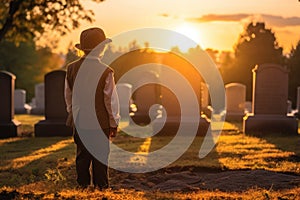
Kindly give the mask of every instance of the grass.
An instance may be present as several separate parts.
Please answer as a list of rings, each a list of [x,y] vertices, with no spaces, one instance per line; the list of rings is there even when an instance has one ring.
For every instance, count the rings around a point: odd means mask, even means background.
[[[21,128],[20,133],[21,136],[33,136],[34,130],[34,124],[41,120],[44,120],[44,116],[38,115],[29,115],[31,116],[24,114],[17,114],[19,115],[15,115],[15,119],[23,124],[22,125],[20,128]]]
[[[75,146],[71,137],[64,138],[56,137],[45,138],[23,137],[19,137],[0,140],[0,200],[2,194],[14,194],[16,199],[20,199],[26,197],[45,199],[100,199],[107,196],[111,199],[277,199],[300,199],[300,187],[275,191],[271,189],[254,188],[240,192],[229,192],[201,190],[190,192],[177,192],[173,193],[158,191],[137,191],[134,189],[123,189],[100,191],[95,191],[89,188],[83,191],[76,188],[75,161]],[[220,137],[217,146],[203,159],[199,159],[198,155],[200,147],[203,141],[203,137],[196,137],[189,149],[175,162],[168,167],[188,167],[190,166],[211,169],[229,170],[258,169],[296,174],[300,175],[300,136],[267,136],[263,138],[253,137],[242,134],[239,130],[240,124],[235,124],[225,123],[225,130]],[[115,144],[127,150],[134,152],[142,152],[153,151],[161,148],[173,138],[169,137],[154,137],[150,140],[126,136],[122,133],[114,141]],[[37,116],[17,115],[16,119],[22,122],[26,127],[27,133],[33,132],[33,124],[42,119],[42,116]],[[112,171],[113,176],[111,178],[112,185],[118,183],[118,177],[116,172]]]

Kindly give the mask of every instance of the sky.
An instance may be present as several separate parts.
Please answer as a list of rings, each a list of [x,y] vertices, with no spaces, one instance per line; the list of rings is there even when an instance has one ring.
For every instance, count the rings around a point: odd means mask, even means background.
[[[285,53],[289,52],[292,46],[295,46],[300,39],[300,1],[296,0],[250,0],[252,1],[240,0],[106,0],[101,3],[96,3],[89,0],[82,1],[85,8],[93,10],[95,14],[95,21],[91,24],[86,22],[82,24],[80,28],[73,31],[69,34],[61,39],[59,46],[63,52],[71,42],[78,43],[80,32],[85,29],[96,26],[103,28],[109,38],[114,38],[116,35],[136,29],[147,28],[161,28],[176,31],[187,36],[199,44],[203,49],[210,48],[225,51],[233,51],[235,45],[246,24],[252,21],[264,21],[267,27],[272,29],[280,46],[284,48]],[[179,48],[184,51],[190,47],[178,44]],[[137,41],[142,45],[147,41]]]

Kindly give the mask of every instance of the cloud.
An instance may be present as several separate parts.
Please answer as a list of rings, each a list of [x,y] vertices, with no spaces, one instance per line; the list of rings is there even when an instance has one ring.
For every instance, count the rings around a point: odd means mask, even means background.
[[[159,15],[159,16],[164,17],[169,17],[171,16],[167,13],[162,13],[160,14]]]
[[[287,17],[287,18],[280,16],[272,15],[262,14],[261,16],[265,21],[270,23],[270,25],[281,27],[290,26],[300,26],[300,17]]]
[[[185,20],[202,23],[218,21],[225,22],[230,22],[249,21],[262,21],[266,22],[269,26],[283,27],[292,26],[300,26],[300,17],[285,17],[276,15],[262,14],[251,14],[242,13],[238,14],[209,14],[196,18],[188,18]]]
[[[198,18],[189,18],[186,20],[192,21],[199,22],[203,23],[204,22],[223,21],[239,21],[248,17],[250,16],[247,14],[230,14],[226,15],[218,14],[206,14],[208,15],[204,15]]]

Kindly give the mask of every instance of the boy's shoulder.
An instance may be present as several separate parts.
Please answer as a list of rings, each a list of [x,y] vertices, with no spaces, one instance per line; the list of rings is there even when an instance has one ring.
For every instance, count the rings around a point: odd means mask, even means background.
[[[67,63],[66,69],[67,71],[67,75],[72,74],[77,72],[75,71],[78,71],[82,63],[82,59],[80,58],[76,60],[72,62],[71,61],[68,65]]]
[[[82,63],[82,59],[80,58],[67,64],[67,69],[70,68],[74,67],[75,66],[80,65]]]

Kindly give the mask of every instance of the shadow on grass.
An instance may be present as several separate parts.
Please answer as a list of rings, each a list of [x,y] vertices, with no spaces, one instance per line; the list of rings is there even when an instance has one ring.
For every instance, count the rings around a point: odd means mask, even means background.
[[[48,139],[40,138],[30,138],[24,137],[22,138],[13,138],[5,139],[1,140],[0,151],[0,167],[2,166],[2,162],[6,160],[10,160],[32,154],[32,152],[48,147],[66,138],[55,137],[47,138]]]
[[[16,143],[9,143],[5,145],[13,145],[8,149],[13,149],[14,146],[17,151],[23,150],[27,153],[9,155],[13,153],[7,152],[8,157],[1,155],[2,162],[0,174],[0,187],[6,186],[11,187],[28,187],[32,190],[50,190],[52,189],[56,191],[64,185],[74,185],[75,181],[75,171],[74,166],[75,150],[73,142],[71,139],[61,138],[50,138],[44,139],[31,138],[26,140],[22,140]],[[32,145],[32,142],[27,142],[36,139],[39,141],[36,145]],[[6,152],[2,145],[1,150],[2,151]],[[42,181],[44,184],[39,185]],[[25,149],[29,147],[29,151]],[[8,168],[5,164],[9,165]]]
[[[265,135],[260,138],[262,138],[275,145],[280,149],[286,151],[290,151],[295,153],[295,155],[300,156],[300,135],[296,136],[286,135]]]
[[[296,136],[282,135],[273,135],[275,136],[266,135],[261,137],[266,140],[269,143],[273,144],[279,149],[283,151],[292,152],[293,152],[293,154],[289,156],[285,157],[269,158],[271,159],[266,160],[267,162],[286,163],[300,163],[300,135]],[[300,174],[300,171],[298,167],[297,174]]]

